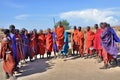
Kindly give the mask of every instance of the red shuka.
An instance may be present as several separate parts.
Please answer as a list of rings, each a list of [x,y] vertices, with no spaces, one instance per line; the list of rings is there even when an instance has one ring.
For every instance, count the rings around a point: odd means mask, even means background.
[[[20,39],[21,41],[21,37],[19,33],[18,35],[15,35],[16,39],[17,47],[17,58],[19,62],[22,58],[22,45]]]
[[[57,27],[55,30],[56,36],[56,42],[59,50],[62,50],[62,48],[64,44],[64,27],[62,25],[61,27]]]
[[[47,52],[52,52],[53,46],[53,42],[52,33],[51,32],[47,34],[46,37],[46,48]]]
[[[79,33],[78,31],[78,39],[79,51],[80,54],[83,55],[84,47],[84,34],[81,30]]]
[[[45,34],[41,34],[38,36],[38,40],[39,44],[38,43],[39,46],[38,52],[39,51],[38,53],[41,55],[44,55],[45,53]]]
[[[75,50],[79,50],[78,43],[78,29],[76,29],[75,31],[74,29],[73,36],[73,49]]]
[[[88,48],[93,47],[94,34],[94,32],[90,31],[88,31],[86,35],[86,49],[90,49]]]
[[[13,71],[15,67],[15,63],[13,54],[12,50],[10,46],[10,41],[6,38],[8,37],[5,37],[2,39],[1,46],[0,56],[3,60],[3,67],[4,71],[8,73],[9,74],[13,74]],[[10,51],[10,53],[5,53],[8,51]],[[8,47],[9,45],[9,49]]]
[[[39,47],[38,46],[38,35],[36,34],[32,34],[31,38],[30,39],[30,45],[31,57],[33,58],[38,52]],[[34,50],[34,51],[33,52],[33,50]]]
[[[100,36],[102,32],[102,29],[98,29],[95,34],[94,43],[94,49],[99,50],[103,49],[102,48],[101,44],[100,43]]]

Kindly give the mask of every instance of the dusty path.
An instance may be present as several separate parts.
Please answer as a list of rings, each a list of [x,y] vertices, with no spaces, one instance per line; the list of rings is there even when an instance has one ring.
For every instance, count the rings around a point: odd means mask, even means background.
[[[98,64],[96,60],[94,59],[87,59],[79,58],[73,57],[75,58],[70,57],[72,58],[68,58],[65,62],[64,59],[48,60],[47,59],[41,60],[37,60],[34,62],[29,62],[26,66],[21,69],[25,71],[20,75],[16,76],[19,78],[16,80],[120,80],[120,67],[117,67],[106,70],[100,70],[99,67],[100,67],[104,64],[102,63]],[[0,80],[5,80],[4,77],[1,67],[1,63],[0,65]]]

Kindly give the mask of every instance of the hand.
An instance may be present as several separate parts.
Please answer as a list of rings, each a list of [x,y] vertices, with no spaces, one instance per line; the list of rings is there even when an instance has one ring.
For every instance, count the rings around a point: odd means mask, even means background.
[[[19,38],[16,38],[16,40],[19,40]]]
[[[10,51],[6,51],[6,54],[10,54],[12,52]]]

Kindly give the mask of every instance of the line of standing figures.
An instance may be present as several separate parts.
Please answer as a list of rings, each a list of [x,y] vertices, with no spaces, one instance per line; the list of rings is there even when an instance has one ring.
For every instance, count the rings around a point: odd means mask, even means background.
[[[28,62],[26,60],[29,58],[32,63],[36,58],[37,60],[37,55],[40,55],[40,58],[44,58],[45,53],[47,53],[47,58],[51,58],[51,52],[54,52],[54,58],[61,57],[59,56],[67,57],[68,55],[71,51],[70,51],[68,43],[69,43],[68,34],[64,29],[64,27],[60,22],[58,26],[54,28],[56,29],[52,31],[50,30],[52,29],[48,28],[46,33],[43,32],[43,30],[40,30],[38,35],[36,28],[32,31],[26,31],[28,30],[24,28],[21,30],[15,29],[15,26],[10,24],[9,29],[4,29],[4,36],[2,37],[0,53],[0,58],[4,59],[3,60],[3,68],[5,72],[6,76],[6,79],[10,78],[12,80],[16,79],[13,76],[14,73],[19,73],[19,67],[17,66],[21,65],[18,63],[24,63]],[[99,57],[100,61],[99,62],[103,60],[104,62],[104,66],[100,68],[102,69],[106,69],[110,67],[109,66],[108,64],[113,60],[116,62],[116,66],[117,64],[118,49],[116,43],[116,42],[120,42],[120,40],[117,36],[114,30],[109,24],[105,23],[100,23],[100,29],[97,24],[93,25],[96,30],[95,34],[88,25],[87,30],[86,36],[83,36],[86,34],[82,31],[81,27],[78,27],[74,26],[74,31],[72,36],[73,36],[72,40],[73,44],[72,46],[73,52],[72,54],[74,55],[76,50],[77,53],[79,53],[80,57],[85,57],[85,59],[90,58],[88,57],[92,58],[94,54],[92,53],[96,53],[97,55],[95,56]],[[84,52],[84,48],[85,50],[85,55]],[[57,52],[58,54],[58,55],[56,54]]]

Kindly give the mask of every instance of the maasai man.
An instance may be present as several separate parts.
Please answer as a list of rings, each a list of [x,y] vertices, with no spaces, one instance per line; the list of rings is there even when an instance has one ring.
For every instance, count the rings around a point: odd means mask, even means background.
[[[31,43],[31,38],[32,32],[30,31],[26,31],[26,35],[28,39],[28,43],[29,41],[28,45],[29,45],[28,49],[30,49],[29,52],[30,50],[28,57],[29,57],[31,62],[33,62],[33,59],[31,49],[30,45]]]
[[[33,39],[32,41],[33,35],[33,31],[32,30],[29,32],[30,36],[30,49],[31,57],[33,60],[35,53],[33,46]]]
[[[68,48],[69,50],[68,39],[68,34],[65,30],[64,33],[64,44],[62,50],[63,57],[66,56],[67,58]]]
[[[22,53],[23,55],[22,50],[22,43],[21,36],[18,29],[15,30],[15,35],[17,46],[17,50],[18,56],[17,54],[18,62],[21,60],[22,60]]]
[[[94,41],[94,48],[98,55],[98,44],[100,43],[99,40],[99,36],[100,38],[99,33],[99,29],[98,24],[95,24],[94,27],[96,31]]]
[[[84,52],[84,34],[81,30],[81,27],[78,27],[78,39],[79,51],[80,56],[83,57],[84,55],[83,50]]]
[[[73,39],[73,56],[75,53],[76,50],[78,55],[78,49],[79,51],[78,44],[78,28],[77,30],[76,26],[74,26]]]
[[[39,50],[38,51],[40,52],[38,52],[40,55],[40,59],[42,55],[42,58],[44,58],[45,50],[45,39],[46,41],[45,37],[45,33],[44,35],[43,30],[40,30],[38,38],[38,43],[39,41],[38,45],[39,43]]]
[[[114,30],[110,25],[109,23],[108,26],[110,29],[110,31],[113,35],[115,42],[116,42],[120,43],[120,38],[119,38]],[[117,59],[114,59],[115,63],[116,61],[116,66],[118,62],[117,63]],[[110,60],[110,62],[111,62],[111,61]]]
[[[54,54],[54,58],[57,58],[56,53],[58,52],[58,48],[56,42],[56,35],[54,31],[52,32],[53,42],[53,48]]]
[[[63,47],[64,43],[64,27],[60,21],[59,24],[57,27],[58,28],[55,28],[56,37],[57,41],[56,40],[57,44],[59,53],[59,55],[61,55],[61,51]]]
[[[20,33],[21,34],[22,46],[23,59],[25,62],[25,48],[24,50],[25,44],[24,46],[25,42],[25,28],[23,28]]]
[[[108,64],[109,60],[115,59],[116,62],[117,60],[116,61],[118,54],[118,48],[115,41],[113,34],[112,32],[111,34],[110,27],[108,27],[107,23],[104,23],[103,26],[103,30],[101,36],[101,44],[103,48],[103,54],[102,54],[104,62],[104,66],[100,68],[103,69],[107,69],[108,68]],[[117,65],[117,62],[116,63]]]
[[[87,27],[86,40],[86,54],[87,54],[86,58],[88,58],[88,54],[90,54],[90,58],[92,58],[93,48],[93,44],[94,36],[94,32],[90,30],[90,26]]]
[[[18,63],[17,52],[17,48],[15,35],[15,26],[14,25],[10,25],[9,27],[10,33],[10,39],[12,40],[12,44],[11,47],[12,45],[12,50],[14,55],[15,63],[16,63],[15,66],[15,71],[18,72],[19,72],[17,67]]]
[[[98,55],[98,62],[101,62],[102,60],[102,47],[100,43],[100,36],[102,32],[102,29],[100,28],[99,30],[98,25],[99,24],[95,24],[94,27],[96,30],[94,41],[94,49],[95,51]],[[100,23],[100,26],[101,28],[103,23]]]
[[[46,40],[46,48],[47,54],[47,58],[50,58],[51,57],[51,53],[53,48],[53,42],[52,33],[50,28],[47,29]]]
[[[6,74],[6,79],[9,79],[10,77],[10,80],[14,80],[13,73],[15,66],[15,62],[12,49],[11,50],[12,41],[10,40],[9,35],[10,31],[7,29],[5,29],[4,32],[4,37],[2,38],[1,45],[0,58],[4,59],[3,60],[3,68]]]
[[[24,59],[28,59],[28,57],[30,57],[30,61],[31,61],[30,48],[30,39],[28,37],[28,31],[26,29],[22,29],[22,35],[21,33],[22,43],[22,48],[24,56]]]
[[[34,51],[34,55],[32,55],[36,57],[34,58],[37,59],[38,49],[38,37],[37,30],[35,28],[33,31],[33,36],[32,34],[31,39],[32,47]]]

